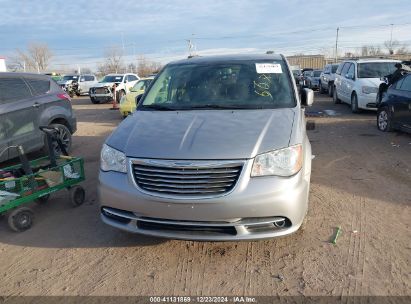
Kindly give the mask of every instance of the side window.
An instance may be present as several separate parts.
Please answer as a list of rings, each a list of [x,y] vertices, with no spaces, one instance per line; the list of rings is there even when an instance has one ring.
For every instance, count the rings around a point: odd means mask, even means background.
[[[411,91],[411,75],[408,75],[403,81],[401,85],[401,90],[407,91]]]
[[[50,82],[49,80],[30,78],[25,78],[25,79],[33,90],[33,91],[36,96],[45,94],[50,91]]]
[[[347,74],[349,67],[350,69],[351,63],[345,63],[344,66],[341,71],[341,75],[345,77],[346,73]]]
[[[344,65],[344,63],[341,63],[338,67],[336,71],[336,74],[341,75],[341,71]]]
[[[354,71],[355,65],[353,64],[351,64],[350,67],[347,72],[348,75],[352,75],[354,77],[355,76]]]
[[[94,77],[92,76],[84,76],[86,82],[87,81],[93,81],[94,79]]]
[[[133,75],[129,75],[128,78],[129,76],[129,81],[136,81],[137,79],[137,77]]]
[[[395,87],[395,89],[400,90],[401,88],[402,83],[403,83],[405,78],[404,78],[400,79],[400,80],[396,82]]]
[[[28,87],[24,81],[20,78],[0,78],[0,104],[11,103],[19,100],[26,99],[32,97],[31,93]]]

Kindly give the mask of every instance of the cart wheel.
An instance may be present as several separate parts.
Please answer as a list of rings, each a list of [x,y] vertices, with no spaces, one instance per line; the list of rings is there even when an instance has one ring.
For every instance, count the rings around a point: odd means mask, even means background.
[[[50,195],[51,194],[46,194],[48,195],[45,195],[36,199],[35,202],[40,205],[42,205],[46,203],[47,203],[48,199],[49,201]]]
[[[84,188],[78,185],[74,186],[69,189],[70,200],[71,204],[75,207],[79,206],[83,204],[85,200],[85,192]]]
[[[21,207],[23,208],[18,208],[14,210],[10,213],[8,217],[8,221],[9,227],[13,230],[17,232],[22,232],[29,229],[32,226],[33,222],[33,214],[32,210],[26,207]]]

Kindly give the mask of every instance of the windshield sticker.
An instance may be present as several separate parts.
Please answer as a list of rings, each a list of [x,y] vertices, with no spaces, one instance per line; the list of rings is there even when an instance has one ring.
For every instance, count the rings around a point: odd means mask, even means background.
[[[256,63],[256,70],[258,74],[281,74],[282,72],[281,64],[263,63]]]
[[[263,74],[258,77],[257,81],[253,81],[254,87],[254,92],[258,95],[264,97],[270,97],[272,100],[273,98],[273,97],[270,92],[270,88],[272,84],[272,80],[267,75]]]
[[[115,77],[116,80],[121,80],[122,78],[120,75],[119,77]]]

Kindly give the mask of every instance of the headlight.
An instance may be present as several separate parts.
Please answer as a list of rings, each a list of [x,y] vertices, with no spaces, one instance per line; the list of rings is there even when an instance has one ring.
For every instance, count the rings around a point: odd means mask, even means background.
[[[120,100],[120,104],[123,104],[126,100],[126,99],[125,95],[123,95]]]
[[[113,171],[125,173],[127,172],[126,165],[126,158],[125,154],[105,144],[104,143],[101,153],[101,170],[106,171]]]
[[[302,164],[303,154],[301,145],[296,145],[287,148],[281,149],[258,155],[255,157],[252,169],[251,175],[252,177],[272,175],[281,176],[290,176],[295,174],[301,170]]]
[[[363,86],[362,88],[362,92],[365,94],[377,93],[378,92],[378,88],[377,87]]]

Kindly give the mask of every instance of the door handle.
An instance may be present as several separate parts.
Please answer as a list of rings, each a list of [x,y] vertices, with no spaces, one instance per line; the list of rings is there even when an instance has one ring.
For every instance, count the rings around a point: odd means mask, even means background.
[[[32,107],[37,108],[41,107],[40,106],[40,104],[38,103],[34,103],[32,106]]]

